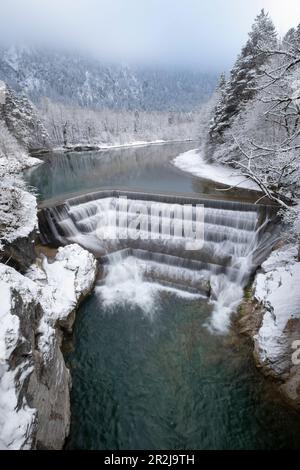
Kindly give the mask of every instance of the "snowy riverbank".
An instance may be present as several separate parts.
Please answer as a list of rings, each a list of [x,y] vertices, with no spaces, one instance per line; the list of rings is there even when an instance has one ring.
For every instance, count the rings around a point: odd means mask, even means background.
[[[51,150],[57,152],[72,152],[91,151],[117,149],[129,148],[149,146],[156,145],[160,145],[176,143],[190,142],[194,142],[196,140],[190,139],[171,140],[167,140],[157,139],[159,140],[147,141],[136,141],[121,143],[110,143],[104,144],[106,143],[100,143],[96,145],[90,144],[80,143],[72,145],[56,147]]]
[[[181,170],[202,178],[214,181],[217,183],[231,187],[235,187],[258,191],[259,191],[259,187],[253,182],[239,174],[238,170],[226,166],[213,163],[207,163],[199,150],[195,149],[181,154],[173,160],[173,164]],[[220,198],[222,193],[220,191]]]
[[[300,279],[300,262],[298,256],[298,246],[294,244],[283,244],[274,250],[262,264],[255,276],[252,286],[245,297],[240,308],[240,313],[237,319],[239,332],[250,337],[252,342],[255,361],[258,368],[267,376],[271,377],[287,402],[296,409],[300,411],[300,295],[299,291]]]
[[[62,330],[71,330],[75,317],[75,310],[80,301],[92,290],[96,276],[97,266],[93,255],[76,245],[71,245],[60,249],[53,260],[37,257],[35,250],[35,240],[37,232],[37,205],[35,196],[26,190],[20,172],[26,168],[38,165],[41,161],[28,155],[26,150],[17,145],[13,137],[7,132],[6,137],[11,149],[6,155],[0,152],[0,350],[0,449],[9,449],[62,448],[69,430],[70,420],[70,402],[69,397],[71,378],[60,349],[63,335]]]
[[[298,247],[294,245],[286,245],[274,251],[262,265],[261,270],[257,273],[254,284],[254,296],[263,308],[263,315],[261,325],[254,337],[255,353],[256,360],[266,373],[280,378],[283,382],[280,388],[285,397],[296,407],[300,408],[300,298],[300,263],[298,259]]]
[[[70,421],[70,410],[69,397],[70,377],[60,350],[61,339],[60,326],[70,330],[74,321],[74,312],[80,300],[90,292],[93,287],[97,270],[96,261],[92,255],[77,245],[71,245],[59,249],[55,259],[50,263],[46,258],[37,260],[25,276],[10,267],[0,263],[0,294],[1,298],[0,323],[0,449],[26,449],[38,447],[53,448],[61,448],[68,433]],[[60,415],[59,421],[54,417]]]

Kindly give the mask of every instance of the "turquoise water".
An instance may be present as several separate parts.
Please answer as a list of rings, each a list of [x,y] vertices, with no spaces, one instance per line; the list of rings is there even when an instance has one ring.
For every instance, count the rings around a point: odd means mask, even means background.
[[[98,287],[78,310],[71,350],[65,355],[72,374],[73,384],[71,396],[72,419],[71,432],[66,448],[71,449],[249,449],[300,448],[300,419],[291,410],[285,407],[272,385],[256,370],[252,356],[252,346],[232,333],[222,336],[211,334],[205,325],[211,316],[212,305],[206,300],[154,289],[139,279],[128,285],[124,281],[121,293],[117,278],[115,285],[107,285],[105,290]],[[191,143],[73,154],[55,154],[50,156],[45,164],[26,173],[26,182],[36,188],[40,200],[63,197],[68,194],[103,188],[124,188],[158,191],[210,194],[240,200],[255,200],[256,196],[247,191],[235,190],[224,193],[217,192],[214,183],[181,172],[171,165],[171,160],[180,153],[195,147],[195,143]]]
[[[172,160],[181,153],[197,147],[196,142],[146,146],[135,148],[125,148],[94,152],[66,153],[55,153],[42,157],[45,163],[24,173],[25,181],[37,190],[39,200],[63,197],[71,193],[89,192],[97,189],[118,188],[141,190],[156,192],[160,191],[174,193],[178,192],[199,194],[212,194],[224,198],[239,198],[255,200],[256,196],[250,191],[238,189],[228,192],[216,191],[221,185],[184,173],[171,164]]]
[[[95,294],[85,302],[78,313],[73,341],[74,350],[66,356],[73,376],[71,434],[67,445],[68,449],[249,449],[300,448],[300,418],[284,408],[280,401],[254,366],[248,345],[232,336],[223,337],[210,334],[204,325],[211,312],[211,307],[206,301],[197,299],[183,299],[169,293],[163,293],[157,297],[155,310],[147,313],[137,306],[122,303],[105,308],[99,294]]]

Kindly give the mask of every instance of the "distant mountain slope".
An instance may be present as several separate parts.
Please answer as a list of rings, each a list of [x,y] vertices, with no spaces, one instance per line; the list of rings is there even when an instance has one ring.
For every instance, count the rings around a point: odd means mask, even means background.
[[[197,71],[161,69],[157,70],[143,67],[136,68],[120,65],[105,65],[98,61],[73,55],[27,48],[10,47],[9,49],[0,49],[0,78],[16,91],[26,93],[36,104],[44,95],[55,101],[101,109],[106,108],[131,110],[135,109],[149,111],[191,111],[205,101],[213,92],[216,82],[216,75]]]

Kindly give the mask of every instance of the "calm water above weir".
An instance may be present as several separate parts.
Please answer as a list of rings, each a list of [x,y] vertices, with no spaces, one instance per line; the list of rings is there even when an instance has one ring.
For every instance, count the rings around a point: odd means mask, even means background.
[[[143,190],[152,192],[191,193],[214,195],[221,198],[251,200],[256,199],[252,191],[238,189],[230,192],[224,192],[216,191],[216,187],[220,188],[222,185],[195,177],[176,168],[171,162],[175,157],[184,152],[197,147],[197,142],[189,142],[139,147],[114,149],[94,152],[55,153],[41,158],[46,162],[38,167],[25,172],[25,180],[38,190],[38,196],[40,200],[55,198],[63,198],[67,195],[74,193],[88,192],[98,189],[113,188]]]
[[[202,270],[192,266],[177,249],[164,258],[153,252],[153,246],[143,246],[143,253],[133,252],[127,259],[114,254],[99,277],[94,293],[83,303],[78,312],[72,341],[66,345],[66,359],[72,373],[73,385],[71,397],[72,415],[71,433],[66,448],[72,449],[239,449],[300,448],[300,418],[285,407],[271,385],[255,368],[250,345],[230,332],[224,335],[212,333],[210,327],[213,318],[218,327],[224,320],[223,304],[229,299],[224,293],[242,291],[243,285],[239,284],[240,260],[248,257],[247,245],[256,242],[256,207],[245,213],[242,206],[233,210],[221,204],[215,207],[206,207],[206,256],[203,271],[204,278],[214,279],[219,296],[215,304],[204,297],[187,288],[199,286],[197,276],[202,275]],[[170,160],[185,151],[196,147],[195,143],[186,143],[105,151],[54,155],[47,159],[47,163],[26,173],[27,182],[38,190],[40,199],[64,199],[66,195],[108,188],[124,188],[154,192],[194,193],[246,201],[256,200],[253,192],[238,190],[222,193],[215,190],[220,185],[183,173],[171,165]],[[67,207],[57,222],[67,233],[72,225],[70,241],[78,241],[88,247],[86,240],[94,232],[95,216],[105,202],[100,200]],[[227,259],[233,259],[234,263],[229,267]]]

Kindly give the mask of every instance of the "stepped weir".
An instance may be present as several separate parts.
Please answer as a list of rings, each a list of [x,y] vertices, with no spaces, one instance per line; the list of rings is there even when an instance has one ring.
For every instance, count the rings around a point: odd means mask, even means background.
[[[48,245],[57,246],[76,242],[96,255],[102,264],[104,276],[100,282],[104,282],[110,271],[117,264],[124,264],[134,266],[134,274],[132,268],[127,275],[139,276],[148,281],[208,296],[215,305],[212,321],[213,328],[221,332],[228,327],[231,312],[235,310],[243,295],[243,290],[251,274],[268,254],[278,237],[276,227],[276,208],[272,206],[231,201],[225,201],[184,195],[152,194],[146,192],[114,190],[103,190],[72,197],[62,201],[42,202],[38,215],[41,242]],[[186,249],[188,237],[182,236],[164,237],[162,226],[170,226],[171,235],[175,233],[177,217],[174,207],[182,207],[188,205],[192,207],[188,215],[191,226],[195,225],[198,205],[203,208],[203,242],[200,249]],[[130,237],[130,228],[126,238],[110,237],[125,215],[130,226],[136,215],[130,208],[139,206],[139,237]],[[127,206],[115,215],[117,202],[121,198],[126,198]],[[154,225],[150,225],[148,217],[154,209],[156,219]]]

